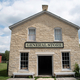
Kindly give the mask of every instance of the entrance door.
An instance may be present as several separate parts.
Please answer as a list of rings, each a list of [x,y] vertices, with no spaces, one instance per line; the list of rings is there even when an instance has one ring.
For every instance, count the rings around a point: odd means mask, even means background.
[[[52,56],[38,56],[38,75],[52,75]]]

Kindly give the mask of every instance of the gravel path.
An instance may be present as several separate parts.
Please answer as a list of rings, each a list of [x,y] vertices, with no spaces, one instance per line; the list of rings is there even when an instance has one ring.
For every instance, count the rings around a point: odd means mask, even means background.
[[[10,78],[8,79],[6,80],[34,80],[34,79],[22,78]]]
[[[78,80],[76,78],[70,77],[66,77],[62,78],[56,78],[56,80]]]
[[[54,80],[54,78],[39,78],[36,80]]]
[[[61,78],[56,78],[56,80],[78,80],[76,78],[70,77],[65,77]],[[8,79],[6,80],[33,80],[35,79],[23,78],[10,78]],[[54,80],[54,78],[39,78],[36,80]]]

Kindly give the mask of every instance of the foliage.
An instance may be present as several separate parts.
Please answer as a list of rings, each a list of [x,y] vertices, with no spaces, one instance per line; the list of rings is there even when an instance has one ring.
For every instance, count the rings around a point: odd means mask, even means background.
[[[9,78],[7,74],[7,64],[5,63],[0,63],[0,80],[5,80]]]
[[[55,76],[54,79],[55,80],[56,80]]]
[[[32,78],[30,75],[29,78]]]
[[[2,56],[2,61],[9,61],[9,52],[11,51],[6,50],[4,54]]]
[[[6,61],[9,61],[9,52],[11,52],[7,50],[6,49],[5,54]]]
[[[80,76],[79,69],[79,65],[76,63],[75,62],[74,68],[75,76],[78,77]]]
[[[2,61],[5,61],[5,54],[3,52],[2,57]]]

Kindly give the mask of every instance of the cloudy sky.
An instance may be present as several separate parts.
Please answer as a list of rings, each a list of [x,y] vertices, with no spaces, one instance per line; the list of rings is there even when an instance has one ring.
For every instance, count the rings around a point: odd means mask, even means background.
[[[42,11],[42,4],[46,4],[50,7],[48,7],[48,11],[49,11],[65,19],[74,23],[79,26],[80,26],[80,0],[0,0],[0,52],[4,52],[6,50],[10,50],[10,42],[11,32],[8,27],[13,24],[32,15],[41,11]],[[80,42],[80,29],[79,31],[79,44]]]

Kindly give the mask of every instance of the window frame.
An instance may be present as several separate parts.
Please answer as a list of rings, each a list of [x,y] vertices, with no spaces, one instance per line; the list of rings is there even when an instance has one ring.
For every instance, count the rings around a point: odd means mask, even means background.
[[[28,34],[27,41],[34,42],[36,41],[36,28],[32,27],[28,28]],[[31,29],[35,29],[35,40],[29,40],[29,30]]]
[[[69,66],[70,68],[68,69],[67,68],[65,69],[64,70],[63,65],[62,60],[63,62],[62,57],[62,53],[66,53],[67,52],[65,51],[66,52],[61,52],[61,61],[62,69],[63,71],[68,70],[71,70],[71,62],[70,57],[70,52],[68,52],[67,53],[69,53]]]
[[[54,41],[62,41],[62,28],[58,27],[54,28]],[[55,31],[56,29],[60,29],[61,31],[61,40],[56,40],[55,37]]]
[[[29,69],[29,53],[27,52],[20,52],[20,60],[19,64],[20,62],[19,69],[22,71],[28,71]],[[26,69],[21,69],[21,53],[27,53],[28,55],[28,68]]]

